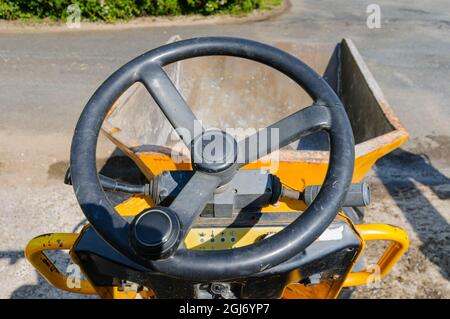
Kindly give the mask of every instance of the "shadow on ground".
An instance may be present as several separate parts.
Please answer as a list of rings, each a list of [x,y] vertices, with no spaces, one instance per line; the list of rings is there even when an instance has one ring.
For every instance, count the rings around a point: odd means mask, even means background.
[[[398,149],[379,160],[374,168],[377,176],[381,181],[394,201],[413,228],[421,242],[420,250],[429,260],[439,267],[441,274],[450,281],[450,225],[438,210],[422,192],[418,189],[418,184],[428,187],[439,199],[443,200],[450,199],[450,179],[433,166],[429,158],[425,155],[412,153],[402,149]]]
[[[134,183],[143,183],[146,179],[132,160],[125,156],[120,150],[116,149],[113,153],[111,157],[106,160],[100,170],[101,174],[123,181]],[[36,270],[32,270],[36,273],[37,284],[28,284],[20,286],[11,293],[10,298],[14,299],[35,298],[97,298],[96,296],[82,295],[73,293],[69,293],[55,288],[48,283]],[[63,273],[71,261],[66,253],[62,251],[47,251],[46,254],[55,264],[59,270]],[[20,260],[25,258],[23,250],[9,250],[7,251],[0,251],[0,259],[7,259],[9,265],[13,266],[17,264]],[[59,162],[49,167],[49,177],[61,179],[61,185],[68,167],[68,162]],[[115,206],[130,196],[128,194],[107,192],[108,198]],[[78,224],[73,227],[72,232],[80,232],[83,227],[88,221],[84,218]]]
[[[22,285],[13,291],[10,296],[11,299],[20,299],[49,298],[92,298],[92,296],[87,296],[64,292],[56,289],[47,282],[38,272],[34,270],[35,275],[37,279],[37,284],[32,284]],[[8,264],[13,266],[17,264],[21,259],[25,258],[24,252],[21,250],[10,250],[6,251],[0,251],[0,259],[8,259]],[[58,269],[64,269],[64,263],[67,266],[68,259],[66,254],[62,254],[61,252],[49,252],[48,255],[58,265]]]

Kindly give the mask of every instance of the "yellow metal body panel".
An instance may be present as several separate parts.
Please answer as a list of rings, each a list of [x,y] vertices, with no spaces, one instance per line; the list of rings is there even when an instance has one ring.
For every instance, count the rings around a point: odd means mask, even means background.
[[[103,299],[153,299],[154,295],[153,292],[148,290],[144,291],[135,291],[131,289],[127,289],[116,287],[98,287],[97,290],[98,295]]]
[[[301,191],[308,185],[318,185],[322,184],[329,164],[322,154],[313,162],[309,158],[302,161],[295,158],[290,158],[292,152],[288,151],[281,151],[280,156],[281,160],[274,165],[272,162],[258,161],[249,164],[243,167],[243,169],[267,169],[273,174],[277,175],[283,183],[291,188]],[[367,152],[361,152],[361,154],[356,154],[353,178],[354,183],[360,182],[377,160],[397,148],[407,140],[408,134],[403,131],[398,131],[395,137],[390,138],[389,142]],[[190,162],[175,163],[169,155],[160,153],[133,153],[131,157],[149,180],[165,170],[192,170]],[[122,145],[118,144],[119,148],[126,150]],[[366,145],[366,149],[370,149],[370,145]],[[317,153],[328,153],[326,152],[314,152]]]
[[[263,227],[243,228],[244,227],[237,228],[215,227],[206,227],[204,228],[192,228],[186,237],[184,243],[188,249],[205,250],[218,250],[231,249],[246,246],[263,239],[271,234],[277,233],[283,229],[283,227]]]
[[[327,281],[314,285],[310,286],[306,286],[302,284],[294,283],[287,285],[282,295],[282,299],[335,299],[339,294],[341,287],[340,281]]]

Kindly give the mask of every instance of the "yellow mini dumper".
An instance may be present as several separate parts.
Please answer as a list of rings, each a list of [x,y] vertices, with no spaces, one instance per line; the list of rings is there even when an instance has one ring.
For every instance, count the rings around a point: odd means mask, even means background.
[[[334,298],[347,296],[353,287],[372,283],[387,275],[408,247],[408,236],[401,228],[383,224],[367,224],[363,223],[364,207],[370,203],[370,190],[363,178],[377,160],[401,145],[409,137],[382,95],[381,91],[351,40],[345,39],[333,47],[324,44],[304,45],[277,43],[273,46],[239,38],[206,37],[175,41],[147,52],[121,67],[100,86],[82,112],[73,136],[70,165],[65,183],[72,184],[79,204],[89,223],[78,233],[56,233],[41,235],[31,240],[25,250],[26,257],[48,282],[59,289],[82,294],[96,294],[103,298]],[[116,174],[97,173],[96,146],[100,130],[130,159],[135,167],[117,167],[109,171]],[[72,261],[80,267],[84,277],[74,285],[73,280],[58,270],[45,254],[46,250],[69,250]],[[375,265],[365,265],[364,249],[368,241],[387,241],[391,242]],[[130,173],[136,166],[141,175],[133,179]]]

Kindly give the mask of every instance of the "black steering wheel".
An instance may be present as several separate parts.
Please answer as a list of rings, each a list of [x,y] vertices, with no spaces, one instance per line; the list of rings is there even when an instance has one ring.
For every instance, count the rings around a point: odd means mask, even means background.
[[[71,171],[73,185],[77,199],[86,217],[100,236],[123,255],[151,270],[187,280],[225,280],[248,276],[280,264],[301,252],[322,234],[340,210],[352,178],[354,161],[354,141],[351,126],[341,101],[322,77],[298,59],[276,48],[257,42],[239,38],[223,37],[205,37],[185,40],[165,45],[147,52],[121,67],[102,84],[88,102],[78,121],[73,138],[71,152]],[[238,142],[225,132],[203,130],[195,137],[195,116],[162,68],[166,65],[185,59],[210,55],[225,55],[253,60],[269,66],[285,74],[303,88],[315,100],[312,105],[297,112],[266,128],[279,130],[279,149],[307,134],[321,130],[328,132],[330,144],[330,162],[325,180],[318,195],[308,208],[292,223],[276,234],[251,245],[235,249],[216,251],[187,250],[182,243],[191,226],[215,191],[230,181],[240,167],[255,160],[273,150],[266,149],[245,153],[247,143],[253,138],[262,136],[261,131]],[[96,168],[96,145],[102,122],[111,107],[121,94],[135,82],[143,83],[175,129],[183,129],[179,135],[190,148],[194,174],[169,207],[156,207],[138,215],[129,223],[117,213],[107,198],[100,184]],[[199,150],[211,141],[225,142],[225,151],[206,156]]]

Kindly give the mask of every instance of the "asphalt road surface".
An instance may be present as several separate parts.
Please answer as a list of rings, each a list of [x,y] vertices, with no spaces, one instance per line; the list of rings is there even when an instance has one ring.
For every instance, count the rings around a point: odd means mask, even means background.
[[[237,24],[154,28],[150,27],[110,30],[57,32],[37,31],[23,32],[0,30],[0,202],[1,239],[0,244],[0,272],[2,279],[0,294],[1,298],[64,297],[81,297],[61,292],[49,286],[24,259],[23,249],[29,239],[42,233],[73,230],[83,218],[70,188],[61,183],[68,162],[71,137],[80,112],[98,85],[118,67],[141,53],[165,43],[170,36],[177,34],[183,38],[211,35],[239,36],[267,42],[290,41],[300,43],[335,43],[347,36],[354,41],[395,112],[411,135],[411,139],[398,151],[379,162],[369,176],[375,186],[374,202],[367,212],[368,221],[390,223],[404,227],[411,236],[411,247],[390,276],[383,280],[380,286],[360,289],[355,296],[365,298],[396,297],[450,297],[450,89],[450,12],[447,1],[377,1],[381,9],[381,29],[368,29],[366,7],[373,1],[306,1],[292,0],[292,7],[282,15],[265,21]],[[114,147],[102,140],[99,145],[99,157],[107,157]]]

